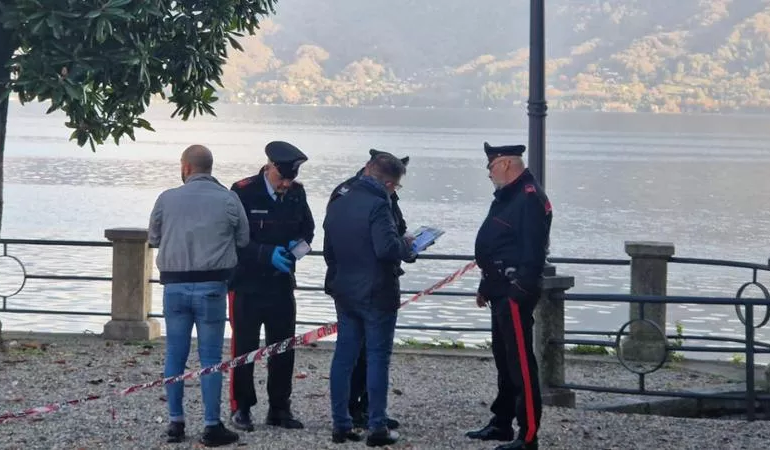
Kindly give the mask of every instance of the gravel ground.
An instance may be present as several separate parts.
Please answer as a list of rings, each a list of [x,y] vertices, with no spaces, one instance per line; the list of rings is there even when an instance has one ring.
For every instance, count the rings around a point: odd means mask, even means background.
[[[162,376],[163,352],[162,341],[152,345],[111,343],[94,335],[39,341],[17,340],[8,352],[0,356],[0,412],[13,411],[93,394],[101,394]],[[395,354],[391,371],[390,415],[402,421],[401,440],[394,448],[447,449],[493,449],[496,444],[470,441],[463,437],[464,431],[486,423],[495,391],[495,365],[490,357],[456,357]],[[112,400],[97,400],[61,411],[0,424],[0,447],[12,448],[200,448],[201,414],[199,383],[194,380],[187,383],[186,398],[188,438],[183,444],[166,444],[162,434],[165,428],[166,406],[163,388],[154,388]],[[765,422],[721,421],[620,414],[545,407],[540,435],[542,449],[637,449],[645,448],[698,449],[702,448],[743,449],[767,448],[770,437],[770,426]],[[300,349],[297,354],[293,401],[295,415],[305,423],[305,430],[283,430],[261,425],[266,412],[264,383],[266,372],[263,363],[258,364],[255,375],[260,403],[254,411],[258,427],[254,433],[241,433],[240,447],[272,449],[365,447],[364,443],[350,443],[339,446],[331,443],[328,386],[328,374],[331,352],[320,349]],[[635,378],[616,363],[569,361],[568,382],[634,387]],[[689,388],[727,382],[725,378],[666,369],[649,377],[648,388]],[[578,394],[578,407],[614,398],[605,394]],[[189,365],[191,369],[197,368],[197,354],[193,348]],[[227,398],[226,385],[223,389],[223,417]]]

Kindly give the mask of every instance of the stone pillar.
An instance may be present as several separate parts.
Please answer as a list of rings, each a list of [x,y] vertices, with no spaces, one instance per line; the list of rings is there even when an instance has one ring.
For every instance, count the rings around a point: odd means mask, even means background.
[[[631,282],[630,291],[631,295],[644,295],[665,296],[667,291],[667,273],[668,259],[675,254],[675,248],[673,243],[660,242],[640,242],[626,241],[625,246],[626,253],[631,257]],[[638,321],[633,323],[628,327],[629,335],[622,340],[621,347],[623,359],[639,361],[659,362],[665,355],[661,355],[661,349],[665,342],[665,338],[661,342],[661,336],[651,325]],[[657,325],[665,336],[666,326],[666,303],[647,304],[632,303],[629,308],[631,321],[640,319],[642,307],[644,313],[643,317]]]
[[[108,339],[127,340],[151,340],[160,336],[160,325],[158,321],[148,317],[151,307],[151,289],[150,280],[153,266],[152,253],[148,244],[148,233],[147,229],[125,228],[105,229],[105,237],[113,243],[112,286],[112,319],[105,325],[103,336]]]
[[[561,385],[565,383],[565,351],[563,343],[554,343],[550,340],[561,340],[565,339],[564,306],[564,296],[566,291],[574,286],[574,277],[553,275],[543,277],[543,287],[540,299],[534,313],[535,322],[534,337],[534,350],[538,362],[542,395],[544,405],[568,407],[575,407],[575,393],[567,389],[550,387],[556,385]]]

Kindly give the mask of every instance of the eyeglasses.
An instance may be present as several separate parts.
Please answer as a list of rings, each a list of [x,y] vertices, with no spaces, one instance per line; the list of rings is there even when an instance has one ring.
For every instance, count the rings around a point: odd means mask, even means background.
[[[402,185],[393,181],[386,181],[385,184],[392,186],[392,188],[396,191],[397,191],[402,188]]]

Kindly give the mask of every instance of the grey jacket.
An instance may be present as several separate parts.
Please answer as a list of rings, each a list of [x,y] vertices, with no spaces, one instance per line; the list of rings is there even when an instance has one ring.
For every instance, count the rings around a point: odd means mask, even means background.
[[[158,196],[151,214],[149,228],[149,244],[159,246],[156,262],[160,273],[161,284],[190,282],[227,281],[238,262],[236,247],[245,247],[249,242],[249,223],[242,204],[236,195],[218,182],[212,175],[195,174],[190,176],[182,186],[164,191]]]

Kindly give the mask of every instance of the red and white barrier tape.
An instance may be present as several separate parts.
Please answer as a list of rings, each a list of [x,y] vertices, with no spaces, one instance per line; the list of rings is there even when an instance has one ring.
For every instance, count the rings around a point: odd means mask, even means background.
[[[337,333],[337,323],[332,323],[274,344],[261,348],[227,361],[195,371],[191,371],[174,377],[170,377],[143,384],[131,386],[105,396],[93,395],[78,399],[31,408],[21,411],[0,414],[0,424],[13,420],[44,413],[53,412],[68,406],[72,406],[102,398],[127,395],[142,390],[174,383],[185,380],[193,379],[216,372],[243,365],[282,353],[298,346],[307,346],[321,339]],[[436,283],[431,287],[416,294],[407,300],[401,303],[400,307],[431,294],[461,277],[476,266],[476,262],[471,262],[451,275]]]

